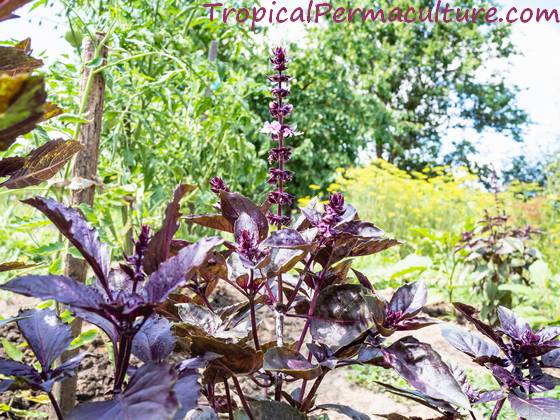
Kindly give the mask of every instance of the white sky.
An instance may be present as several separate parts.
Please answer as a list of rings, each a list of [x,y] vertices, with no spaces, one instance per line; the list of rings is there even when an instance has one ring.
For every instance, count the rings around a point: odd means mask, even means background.
[[[508,65],[500,68],[511,82],[517,84],[522,90],[519,96],[519,106],[528,112],[532,122],[524,132],[524,143],[517,144],[505,136],[490,132],[480,135],[468,132],[449,132],[447,143],[455,139],[465,138],[479,141],[480,156],[476,159],[493,163],[499,168],[513,156],[524,153],[532,160],[536,160],[545,153],[557,150],[560,145],[560,55],[558,51],[560,44],[560,24],[542,23],[513,24],[513,40],[522,55],[514,57]],[[0,26],[0,39],[23,39],[30,36],[34,50],[51,61],[61,54],[71,52],[70,47],[63,38],[66,28],[64,20],[56,16],[56,10],[61,7],[51,1],[47,7],[42,6],[30,12],[28,6],[19,10],[20,19],[3,22]],[[289,29],[286,25],[270,28],[270,44],[277,44],[287,40],[296,40],[302,37],[304,25],[290,24]],[[502,0],[504,7],[514,6],[519,8],[530,7],[558,7],[558,2],[549,0]],[[298,0],[283,0],[283,4],[296,4]],[[263,0],[263,5],[269,5],[272,0]]]

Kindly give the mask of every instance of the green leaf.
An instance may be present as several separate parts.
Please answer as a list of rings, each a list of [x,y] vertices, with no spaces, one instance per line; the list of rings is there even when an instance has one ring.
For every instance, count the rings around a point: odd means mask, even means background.
[[[70,350],[78,348],[87,344],[95,340],[97,336],[98,332],[96,329],[91,329],[83,332],[71,342],[71,344],[69,348]]]
[[[103,58],[100,56],[98,56],[86,63],[86,67],[91,68],[96,68],[101,66],[103,62]]]
[[[541,260],[536,260],[529,268],[531,282],[541,287],[547,287],[552,275],[550,269],[545,261]]]
[[[391,272],[391,280],[398,278],[417,271],[424,271],[432,266],[432,262],[431,258],[414,254],[410,254],[401,260],[392,267]]]
[[[11,359],[16,361],[21,362],[23,358],[23,354],[14,344],[10,342],[6,339],[1,339],[2,346],[7,356]]]

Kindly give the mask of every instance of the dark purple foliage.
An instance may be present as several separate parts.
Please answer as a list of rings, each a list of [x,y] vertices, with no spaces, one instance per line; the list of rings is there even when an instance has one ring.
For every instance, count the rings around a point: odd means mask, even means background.
[[[174,256],[159,264],[158,268],[146,280],[142,264],[144,253],[148,247],[148,229],[143,228],[135,247],[135,254],[127,259],[127,268],[121,271],[116,270],[109,273],[109,265],[107,247],[99,242],[97,233],[88,225],[77,211],[66,207],[49,199],[36,198],[26,201],[45,213],[79,250],[97,275],[98,283],[87,285],[63,276],[42,276],[30,275],[16,278],[1,286],[2,289],[42,299],[53,299],[68,306],[76,315],[97,326],[107,333],[117,351],[115,379],[115,390],[119,390],[123,383],[126,373],[132,348],[133,339],[138,330],[154,313],[157,306],[165,301],[172,291],[185,284],[195,271],[205,264],[210,252],[224,241],[219,238],[205,238],[194,244],[184,247]],[[175,196],[174,203],[168,207],[168,218],[172,226],[176,218],[176,203],[185,191],[179,191]],[[45,363],[54,360],[47,352]],[[59,347],[50,346],[56,351]],[[170,228],[174,233],[177,228]]]
[[[560,384],[559,380],[543,372],[542,366],[553,366],[560,343],[556,338],[560,332],[558,327],[549,327],[534,331],[527,322],[507,308],[498,307],[497,312],[500,322],[500,328],[494,328],[478,319],[476,310],[468,305],[456,303],[455,307],[483,334],[492,341],[490,342],[467,331],[456,328],[447,328],[443,330],[443,335],[455,348],[472,357],[474,361],[488,368],[500,386],[504,395],[496,404],[494,420],[501,410],[506,395],[512,407],[520,416],[529,420],[544,418],[542,413],[549,409],[549,418],[554,418],[555,410],[559,410],[560,404],[557,400],[546,398],[530,398],[534,394],[551,390]],[[478,396],[479,400],[496,399],[496,390],[493,394],[483,393]]]
[[[18,328],[29,345],[41,367],[41,371],[36,370],[35,367],[16,361],[0,359],[0,374],[14,377],[23,381],[32,389],[50,392],[54,383],[74,375],[85,353],[78,355],[53,369],[53,362],[64,353],[70,345],[72,339],[70,326],[62,322],[55,311],[50,309],[43,310],[28,310],[20,312],[17,324]],[[0,388],[8,389],[14,382],[10,380],[1,382]]]
[[[36,208],[46,215],[57,228],[79,251],[92,269],[101,284],[106,291],[109,287],[108,282],[110,267],[110,254],[108,246],[101,243],[97,233],[82,217],[78,210],[64,206],[51,198],[37,197],[22,201]]]
[[[176,340],[171,330],[171,323],[166,319],[158,315],[153,315],[146,321],[143,324],[135,335],[132,344],[132,353],[142,361],[146,363],[152,361],[163,361],[171,354],[174,348]]]
[[[158,418],[169,418],[175,414],[178,406],[177,396],[174,391],[174,387],[177,380],[177,374],[172,367],[164,363],[155,363],[151,362],[144,365],[137,370],[122,393],[116,395],[113,400],[83,403],[71,412],[67,419],[74,420],[130,419],[141,420],[150,420]]]
[[[411,337],[406,337],[394,343],[383,351],[389,364],[404,378],[417,389],[423,393],[433,398],[445,401],[453,405],[465,408],[470,407],[470,402],[448,367],[437,353],[428,344],[422,343]]]

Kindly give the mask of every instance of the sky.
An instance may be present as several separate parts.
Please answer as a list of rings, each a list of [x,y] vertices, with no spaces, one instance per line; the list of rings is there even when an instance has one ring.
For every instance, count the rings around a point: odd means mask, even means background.
[[[492,163],[499,169],[505,167],[512,157],[523,154],[531,161],[540,160],[544,155],[560,150],[560,55],[557,51],[560,44],[560,24],[542,23],[514,24],[512,30],[512,39],[521,54],[513,58],[505,65],[496,66],[494,69],[504,73],[508,81],[520,87],[518,105],[528,113],[531,122],[523,131],[523,143],[517,143],[503,135],[487,131],[482,135],[467,131],[450,131],[446,136],[443,148],[447,148],[456,139],[464,138],[478,142],[480,153],[474,158],[482,163]],[[47,63],[63,53],[71,53],[70,45],[63,38],[66,31],[65,20],[55,15],[60,6],[58,2],[49,1],[47,6],[42,6],[30,11],[30,5],[17,11],[22,18],[5,22],[0,25],[0,39],[23,39],[31,36],[34,51],[43,55]],[[288,41],[296,41],[302,38],[304,31],[304,25],[295,25],[286,30],[286,26],[271,27],[268,42],[275,45]],[[551,0],[503,0],[502,4],[504,8],[514,6],[520,8],[529,7],[554,7],[556,2]],[[298,0],[283,0],[283,4],[295,4]],[[273,0],[262,0],[264,6]]]

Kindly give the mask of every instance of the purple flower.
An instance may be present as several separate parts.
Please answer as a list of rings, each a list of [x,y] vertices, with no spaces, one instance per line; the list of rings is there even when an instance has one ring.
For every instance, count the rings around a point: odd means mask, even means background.
[[[272,63],[275,70],[280,71],[284,70],[285,68],[284,69],[280,69],[275,66],[279,66],[286,65],[287,63],[286,50],[281,47],[277,47],[273,49],[273,55],[270,59],[271,63]]]
[[[270,150],[268,159],[270,164],[271,163],[272,163],[280,161],[280,160],[285,161],[289,160],[291,157],[291,148],[287,147],[280,147],[278,148],[274,148]]]
[[[297,135],[295,129],[285,124],[284,120],[293,110],[293,105],[282,101],[289,95],[289,90],[282,85],[291,78],[283,72],[287,69],[287,58],[285,49],[279,47],[272,50],[271,64],[276,73],[268,77],[275,85],[272,89],[272,95],[274,99],[269,105],[269,110],[271,114],[277,121],[269,122],[265,122],[261,132],[270,135],[273,140],[278,142],[278,147],[271,150],[268,159],[270,164],[277,163],[276,167],[270,169],[269,174],[268,183],[276,186],[276,190],[268,193],[268,201],[277,206],[276,215],[272,213],[266,216],[269,222],[279,227],[289,224],[290,218],[283,214],[283,206],[288,206],[292,204],[294,200],[293,196],[285,191],[285,184],[293,179],[293,173],[284,168],[284,163],[291,158],[291,149],[284,144],[284,140],[290,137]]]
[[[277,102],[271,102],[269,105],[269,110],[272,116],[276,118],[280,118],[288,116],[293,110],[293,105],[289,104],[284,104],[282,105]]]
[[[273,191],[268,194],[268,198],[269,202],[273,204],[277,204],[282,206],[286,205],[290,205],[293,203],[294,197],[293,195],[286,192],[284,191],[276,190],[274,191]]]
[[[237,251],[242,260],[250,266],[254,266],[267,255],[265,252],[259,249],[259,242],[256,234],[253,233],[246,229],[242,229],[239,233],[237,240]]]
[[[329,201],[325,206],[325,210],[320,222],[317,227],[319,231],[323,238],[328,238],[334,235],[334,227],[340,222],[345,211],[344,203],[345,203],[343,195],[340,193],[335,193],[330,196]]]
[[[220,191],[230,192],[229,188],[222,178],[221,178],[217,176],[210,180],[211,191],[216,194],[220,194]]]
[[[291,78],[291,76],[284,74],[274,74],[274,75],[267,76],[269,80],[276,83],[281,83],[289,81]]]
[[[542,355],[556,348],[560,348],[560,341],[555,339],[560,333],[560,327],[545,327],[538,331],[534,331],[524,319],[518,316],[510,310],[501,306],[498,309],[498,316],[500,320],[501,331],[509,337],[511,341],[508,345],[508,350],[509,356],[513,363],[520,363],[526,359]]]
[[[300,132],[295,131],[295,128],[285,125],[284,124],[282,132],[285,138],[287,138],[297,136],[303,134]]]
[[[121,267],[131,280],[135,282],[145,281],[145,275],[143,271],[143,265],[144,255],[148,246],[150,235],[150,229],[148,225],[143,225],[137,240],[135,241],[134,254],[130,256],[123,255],[128,265],[122,265]]]
[[[267,216],[269,223],[278,226],[286,226],[290,224],[291,220],[289,216],[273,214],[274,213],[268,213]]]
[[[288,96],[289,94],[289,90],[282,88],[275,87],[271,91],[274,96],[283,98]]]
[[[276,184],[281,181],[282,182],[288,182],[292,180],[293,178],[293,172],[276,168],[272,168],[268,171],[270,175],[267,181],[270,184]]]

